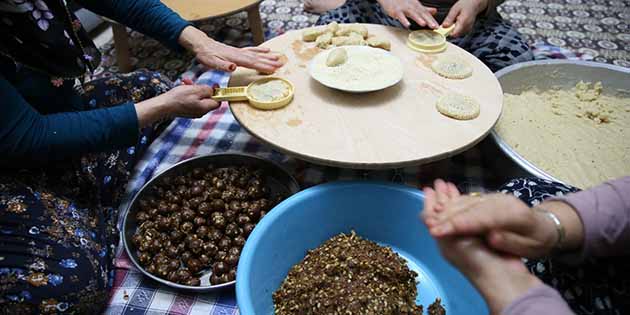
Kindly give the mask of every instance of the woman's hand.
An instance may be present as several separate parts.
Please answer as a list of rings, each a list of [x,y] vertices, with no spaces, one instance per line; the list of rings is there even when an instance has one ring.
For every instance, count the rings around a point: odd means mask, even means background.
[[[211,98],[214,88],[204,85],[180,85],[163,94],[141,102],[136,104],[136,110],[139,122],[141,128],[149,125],[156,121],[171,117],[181,117],[198,118],[219,107],[220,103]]]
[[[474,25],[477,15],[486,10],[488,4],[488,0],[458,0],[450,10],[442,25],[445,29],[455,23],[455,27],[452,33],[452,36],[457,37],[465,35],[471,31]]]
[[[451,236],[437,238],[438,245],[443,256],[462,272],[480,292],[488,304],[491,314],[499,314],[511,303],[523,295],[530,289],[541,284],[540,280],[531,275],[517,256],[501,254],[488,248],[481,238],[473,236]],[[425,188],[425,203],[421,218],[425,219],[437,217],[443,210],[442,204],[461,197],[456,187],[439,180],[435,182],[435,189]]]
[[[489,246],[495,250],[523,257],[536,258],[549,255],[557,243],[558,236],[555,224],[546,214],[530,209],[528,205],[512,195],[500,194],[496,193],[480,196],[459,196],[445,201],[441,199],[436,206],[440,210],[431,215],[427,214],[423,216],[424,220],[433,236],[438,238],[458,236],[479,236],[486,239]],[[565,241],[562,245],[564,250],[574,250],[580,247],[583,241],[583,228],[578,215],[570,206],[562,202],[544,202],[540,207],[554,213],[559,218],[567,233]],[[452,183],[439,182],[450,187],[455,187]]]
[[[404,27],[409,28],[410,24],[408,18],[410,18],[422,27],[428,27],[434,29],[438,28],[438,24],[433,16],[437,13],[437,9],[423,6],[418,0],[377,0],[387,15],[399,21]]]
[[[262,47],[254,47],[238,48],[223,44],[210,38],[203,32],[191,26],[184,28],[179,39],[180,44],[187,49],[195,54],[195,56],[200,63],[212,69],[216,69],[228,72],[234,71],[238,65],[264,73],[273,73],[275,70],[283,65],[278,55],[272,54],[268,48]]]

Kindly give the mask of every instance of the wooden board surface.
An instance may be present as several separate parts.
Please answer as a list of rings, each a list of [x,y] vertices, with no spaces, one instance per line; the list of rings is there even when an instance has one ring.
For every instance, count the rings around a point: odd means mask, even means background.
[[[164,4],[176,12],[188,21],[194,21],[208,18],[221,16],[242,11],[251,6],[262,1],[260,0],[161,0]]]
[[[331,89],[320,84],[311,78],[307,71],[308,63],[320,50],[311,43],[302,43],[300,31],[292,31],[268,41],[263,45],[285,55],[288,63],[274,74],[289,80],[295,85],[295,94],[293,102],[284,108],[272,111],[262,111],[252,108],[245,102],[230,103],[232,112],[241,125],[256,137],[283,152],[318,164],[359,169],[380,169],[418,165],[453,155],[472,146],[485,137],[497,121],[502,109],[502,93],[500,85],[491,71],[480,61],[464,50],[450,43],[443,54],[456,55],[467,59],[474,69],[471,77],[461,80],[451,80],[438,76],[429,68],[436,55],[417,53],[406,47],[405,43],[408,31],[379,25],[367,25],[370,33],[388,37],[392,42],[392,53],[400,58],[405,68],[403,80],[393,87],[380,91],[362,94],[347,93]],[[435,103],[441,95],[455,92],[474,97],[481,104],[481,113],[475,120],[459,121],[444,116],[436,110]],[[230,86],[245,85],[260,77],[255,71],[239,68],[231,78]]]

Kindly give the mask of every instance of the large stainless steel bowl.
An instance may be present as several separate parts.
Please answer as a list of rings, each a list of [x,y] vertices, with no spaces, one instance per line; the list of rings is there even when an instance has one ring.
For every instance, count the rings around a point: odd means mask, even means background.
[[[173,165],[148,181],[134,197],[127,210],[124,218],[121,235],[125,249],[133,264],[145,275],[150,278],[173,288],[192,291],[205,292],[229,287],[234,285],[235,281],[217,285],[188,286],[172,282],[153,275],[146,271],[138,262],[137,249],[131,240],[138,226],[136,218],[136,213],[138,209],[137,203],[146,195],[151,193],[156,183],[165,177],[185,173],[197,167],[204,167],[211,164],[216,167],[239,166],[243,165],[248,166],[254,166],[264,171],[266,181],[271,194],[281,194],[289,196],[299,191],[299,186],[296,180],[286,171],[281,167],[270,161],[251,155],[232,153],[223,153],[221,154],[205,155],[186,160]],[[204,278],[208,278],[211,273],[209,270],[204,273]]]
[[[507,67],[495,73],[500,83],[504,93],[517,94],[531,89],[548,90],[552,88],[573,88],[579,81],[592,82],[601,81],[605,88],[603,93],[615,94],[630,89],[630,69],[618,66],[593,62],[564,60],[542,60],[522,63]],[[538,177],[563,183],[558,179],[552,176],[528,161],[520,155],[493,129],[491,133],[492,137],[502,151],[527,172]]]

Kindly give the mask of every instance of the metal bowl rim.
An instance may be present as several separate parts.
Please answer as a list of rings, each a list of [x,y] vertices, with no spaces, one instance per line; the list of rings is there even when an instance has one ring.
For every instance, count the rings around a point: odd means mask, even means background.
[[[503,76],[521,69],[535,66],[548,65],[574,65],[588,67],[602,68],[627,74],[630,74],[630,69],[615,65],[601,63],[589,61],[569,60],[536,60],[516,64],[509,66],[498,71],[495,74],[500,84],[500,78]],[[492,138],[501,150],[505,154],[513,161],[529,173],[540,178],[557,182],[562,184],[569,185],[570,184],[560,180],[542,170],[527,160],[502,139],[496,131],[496,125],[490,132]]]
[[[271,165],[277,168],[286,174],[291,181],[298,189],[296,192],[290,191],[294,194],[300,191],[300,186],[294,177],[285,169],[277,163],[271,160],[260,157],[255,155],[237,152],[229,152],[207,154],[198,156],[180,161],[170,166],[159,172],[145,183],[137,192],[133,197],[124,210],[125,211],[120,235],[122,239],[125,252],[135,267],[146,276],[158,282],[173,288],[199,292],[209,292],[235,286],[236,280],[217,285],[205,286],[191,286],[175,283],[151,274],[144,269],[135,259],[130,250],[126,236],[127,224],[127,220],[132,207],[136,203],[136,199],[140,196],[142,192],[150,187],[153,182],[161,177],[165,173],[182,165],[196,160],[220,156],[237,156],[254,159]]]

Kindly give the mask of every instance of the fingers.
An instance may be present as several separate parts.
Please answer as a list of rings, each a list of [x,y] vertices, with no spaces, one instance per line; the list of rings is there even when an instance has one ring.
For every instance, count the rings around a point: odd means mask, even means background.
[[[227,72],[232,72],[236,70],[236,64],[220,57],[215,55],[213,55],[206,59],[200,61],[209,67],[215,69]]]
[[[434,187],[437,194],[437,202],[441,208],[438,210],[442,210],[442,208],[450,199],[449,194],[449,190],[447,184],[441,179],[437,179],[434,183]]]
[[[414,11],[407,12],[406,15],[410,17],[413,20],[421,27],[426,27],[427,25],[427,23],[424,18],[424,15],[420,12],[414,10]]]
[[[192,79],[188,78],[183,78],[182,81],[183,84],[186,85],[193,85],[193,83]]]
[[[200,105],[203,111],[204,110],[205,111],[204,114],[217,108],[220,106],[220,103],[214,100],[215,99],[206,98],[208,99],[204,99],[200,100]]]
[[[439,25],[431,13],[427,10],[423,10],[422,15],[427,24],[430,28],[435,29],[439,27]]]
[[[247,47],[243,49],[250,51],[257,53],[268,53],[271,51],[270,48],[259,46],[255,46],[251,47]]]
[[[460,193],[458,189],[453,183],[449,182],[447,183],[448,193],[449,197],[452,199],[459,197],[460,197]]]
[[[434,214],[434,209],[436,202],[436,195],[435,191],[431,188],[427,187],[423,189],[425,199],[424,202],[424,208],[422,214],[423,219],[427,220],[425,219],[432,217]]]
[[[445,28],[449,27],[454,24],[461,11],[461,8],[456,5],[452,7],[447,16],[444,20],[442,24],[443,27]]]
[[[457,18],[455,25],[455,27],[452,33],[452,36],[457,37],[458,37],[462,36],[466,34],[471,30],[474,23],[475,18],[469,15],[467,14],[469,13],[462,12]]]
[[[411,24],[408,20],[404,13],[404,12],[400,11],[402,12],[398,12],[395,17],[405,28],[409,28],[410,24]],[[421,25],[421,26],[425,25],[424,21],[421,23],[417,21],[415,21]]]
[[[464,211],[456,212],[450,216],[446,220],[442,220],[433,226],[436,232],[434,236],[442,237],[456,235],[475,235],[486,234],[493,230],[504,230],[526,234],[535,227],[534,217],[528,209],[523,210],[517,209],[518,205],[510,204],[493,199],[475,203]],[[450,209],[445,210],[450,213]]]
[[[201,99],[210,98],[212,97],[214,93],[214,89],[211,87],[210,86],[201,84],[202,85],[195,85],[196,90],[195,91],[199,97]]]

